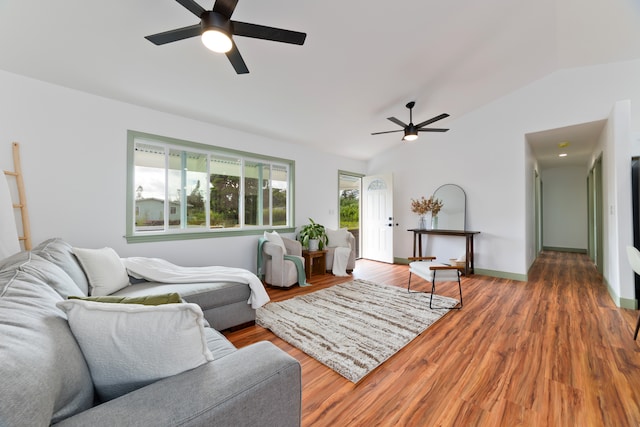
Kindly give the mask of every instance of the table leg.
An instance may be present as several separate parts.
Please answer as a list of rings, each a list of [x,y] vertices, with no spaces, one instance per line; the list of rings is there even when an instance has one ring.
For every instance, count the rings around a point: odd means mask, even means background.
[[[473,235],[466,235],[466,245],[465,268],[465,275],[474,274],[474,258],[473,239]]]
[[[307,280],[310,280],[311,276],[312,259],[310,256],[306,256],[308,257],[305,257],[305,275]]]
[[[470,249],[471,269],[471,274],[474,274],[474,240],[473,235],[470,235]]]

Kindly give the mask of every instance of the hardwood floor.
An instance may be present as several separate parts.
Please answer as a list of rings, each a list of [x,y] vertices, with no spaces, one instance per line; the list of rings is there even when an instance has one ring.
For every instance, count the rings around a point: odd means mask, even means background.
[[[620,309],[613,304],[600,276],[586,255],[571,253],[547,252],[541,255],[530,272],[528,283],[475,275],[463,279],[464,306],[462,310],[453,310],[360,382],[355,385],[258,325],[226,334],[237,347],[268,339],[300,361],[302,368],[302,426],[640,426],[640,341],[633,340],[637,311]],[[352,277],[405,287],[408,279],[408,267],[359,260]],[[313,286],[286,290],[268,288],[271,297],[275,302],[352,279],[326,275],[313,277]],[[456,297],[457,285],[439,284],[437,292]],[[414,276],[412,287],[427,289],[427,284]]]

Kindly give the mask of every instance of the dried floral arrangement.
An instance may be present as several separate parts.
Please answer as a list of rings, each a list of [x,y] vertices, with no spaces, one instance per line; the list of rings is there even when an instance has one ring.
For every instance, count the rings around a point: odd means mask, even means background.
[[[429,200],[432,200],[431,212],[433,217],[436,217],[442,208],[443,206],[443,202],[439,199],[433,199],[433,195]]]
[[[421,216],[423,216],[430,212],[431,212],[434,217],[438,215],[443,206],[443,202],[439,199],[435,199],[432,195],[428,200],[423,196],[419,199],[411,199],[411,211]]]

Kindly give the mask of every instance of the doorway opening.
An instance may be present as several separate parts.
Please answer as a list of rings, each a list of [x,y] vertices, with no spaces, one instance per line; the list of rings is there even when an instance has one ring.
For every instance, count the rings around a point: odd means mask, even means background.
[[[361,216],[361,197],[362,175],[343,171],[339,171],[339,186],[338,190],[339,202],[338,210],[339,214],[339,228],[346,228],[354,235],[356,243],[356,259],[361,258],[360,251],[361,244],[360,231],[361,226],[360,222]]]

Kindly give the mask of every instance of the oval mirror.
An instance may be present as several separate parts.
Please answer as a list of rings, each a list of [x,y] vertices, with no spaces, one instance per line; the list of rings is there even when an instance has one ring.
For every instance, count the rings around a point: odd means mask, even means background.
[[[436,189],[433,194],[434,199],[439,199],[442,203],[442,207],[432,225],[433,229],[462,231],[466,230],[466,194],[462,188],[455,184],[444,184]]]

